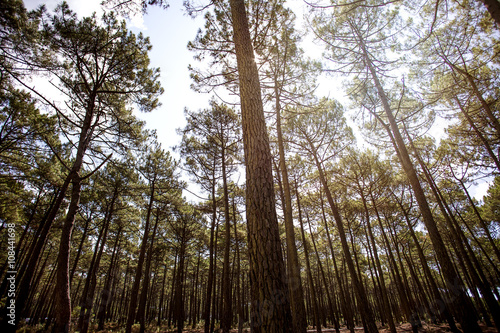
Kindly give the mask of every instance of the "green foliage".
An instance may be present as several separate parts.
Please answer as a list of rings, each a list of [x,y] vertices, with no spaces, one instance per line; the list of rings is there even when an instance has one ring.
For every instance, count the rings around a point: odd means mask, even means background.
[[[497,228],[500,223],[500,177],[494,177],[493,183],[489,187],[487,195],[483,198],[484,202],[483,209],[485,213],[487,220],[492,222],[496,222]]]
[[[216,186],[222,176],[222,163],[224,163],[227,170],[228,175],[232,174],[235,170],[238,161],[241,160],[241,154],[240,119],[233,109],[224,104],[219,104],[212,99],[209,109],[201,110],[197,112],[185,111],[187,122],[185,129],[179,129],[177,133],[182,134],[182,141],[178,149],[182,157],[185,158],[185,164],[193,178],[204,190],[210,193],[212,192],[212,188]]]

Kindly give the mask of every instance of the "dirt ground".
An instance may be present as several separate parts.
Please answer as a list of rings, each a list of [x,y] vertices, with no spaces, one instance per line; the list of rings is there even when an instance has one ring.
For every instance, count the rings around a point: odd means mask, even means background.
[[[428,324],[424,323],[422,328],[419,329],[419,332],[426,332],[439,333],[450,332],[448,325],[443,324],[441,325]],[[411,325],[408,323],[397,326],[397,332],[412,332]],[[489,328],[484,325],[480,324],[483,333],[498,333],[498,330],[494,328]],[[322,332],[327,333],[335,332],[335,328],[322,328]],[[364,332],[363,327],[356,327],[355,330],[356,333],[360,333]],[[378,333],[389,333],[389,329],[380,329]],[[351,332],[346,328],[340,330],[341,333],[346,333]],[[317,329],[310,329],[306,332],[311,333],[315,333]],[[189,333],[198,333],[203,331],[189,331]],[[237,330],[231,330],[231,333],[237,333]],[[243,332],[249,333],[249,330],[243,330]]]
[[[423,327],[419,329],[419,332],[431,332],[433,333],[450,332],[448,325],[443,324],[439,325],[429,324],[423,323]],[[412,332],[411,325],[408,323],[396,326],[397,332]],[[481,328],[484,333],[498,333],[498,330],[494,328],[489,328],[484,325],[480,324]],[[328,333],[335,332],[335,329],[327,328],[329,329],[322,329],[322,332]],[[363,327],[358,327],[354,329],[356,333],[360,333],[364,332]],[[391,332],[387,329],[380,329],[378,333],[388,333]],[[340,332],[345,333],[351,332],[347,329],[341,329]],[[308,330],[308,332],[312,333],[316,332],[315,328],[314,330]]]

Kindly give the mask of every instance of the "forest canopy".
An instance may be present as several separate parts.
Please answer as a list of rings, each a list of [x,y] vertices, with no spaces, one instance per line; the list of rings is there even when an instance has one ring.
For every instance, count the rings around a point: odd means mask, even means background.
[[[497,0],[448,0],[428,1],[332,0],[303,2],[303,11],[291,0],[224,0],[184,1],[184,12],[205,22],[186,45],[193,58],[189,67],[192,90],[207,97],[205,107],[198,109],[185,98],[184,125],[177,129],[175,142],[161,141],[162,124],[146,124],[140,114],[154,112],[175,112],[169,104],[161,105],[162,80],[173,80],[149,59],[154,45],[146,34],[133,32],[124,18],[152,11],[170,11],[168,2],[155,0],[103,1],[101,15],[80,16],[70,3],[62,2],[53,10],[42,6],[29,11],[22,0],[4,0],[0,6],[0,326],[2,332],[263,332],[397,332],[408,331],[497,332],[500,319],[500,4]],[[323,51],[319,56],[307,49],[312,40]],[[481,198],[478,187],[488,188]],[[320,95],[330,85],[330,95]]]

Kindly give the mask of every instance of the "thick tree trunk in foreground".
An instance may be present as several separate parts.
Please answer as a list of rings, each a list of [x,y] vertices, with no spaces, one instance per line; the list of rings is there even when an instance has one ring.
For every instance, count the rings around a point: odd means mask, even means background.
[[[284,279],[285,273],[279,236],[278,223],[275,208],[275,198],[272,174],[272,166],[268,136],[264,116],[258,73],[254,58],[254,53],[250,36],[244,1],[240,0],[231,0],[230,3],[233,22],[234,40],[238,66],[246,172],[247,198],[248,250],[250,266],[251,292],[251,324],[253,332],[292,332],[292,324],[288,294],[288,289]]]

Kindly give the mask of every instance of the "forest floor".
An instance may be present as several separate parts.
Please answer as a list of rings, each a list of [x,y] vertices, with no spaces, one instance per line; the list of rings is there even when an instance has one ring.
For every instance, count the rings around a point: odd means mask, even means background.
[[[423,327],[419,328],[419,332],[424,332],[441,333],[450,332],[449,326],[445,324],[437,325],[424,323]],[[412,332],[411,325],[408,323],[397,326],[397,333]],[[484,333],[498,333],[498,330],[496,328],[488,327],[483,324],[479,324],[483,332]],[[322,332],[326,333],[335,332],[335,328],[322,328]],[[186,330],[182,332],[186,333],[202,333],[203,330],[196,329],[198,330]],[[362,327],[355,327],[355,333],[363,333],[364,331]],[[390,333],[389,329],[379,329],[379,333]],[[340,331],[342,333],[346,333],[351,332],[346,328],[341,328]],[[316,329],[308,329],[307,332],[312,333],[316,332]],[[248,329],[243,329],[243,333],[248,333],[251,331],[247,328]],[[232,333],[236,333],[239,331],[236,329],[229,331]],[[177,332],[175,331],[166,331],[169,332]]]
[[[441,333],[450,332],[448,325],[444,324],[437,325],[431,324],[423,323],[423,327],[419,328],[419,332],[424,332]],[[96,333],[113,333],[124,332],[124,328],[117,325],[107,325],[106,330],[98,331],[91,328],[89,332]],[[146,333],[176,333],[177,330],[168,329],[163,327],[159,328],[155,325],[146,328]],[[37,333],[48,332],[38,327],[34,327],[26,326],[16,331],[19,333]],[[412,332],[411,326],[409,323],[405,323],[396,327],[398,333]],[[488,327],[484,324],[480,324],[483,333],[498,333],[497,328]],[[204,329],[187,329],[182,332],[185,333],[203,333]],[[336,331],[332,326],[327,328],[322,328],[322,333],[331,333]],[[362,327],[357,327],[353,330],[357,333],[363,333],[364,331]],[[131,332],[136,333],[139,333],[138,325],[134,325]],[[384,328],[380,328],[379,333],[390,333],[389,329]],[[347,328],[343,327],[340,330],[341,333],[348,333],[350,332]],[[316,329],[311,328],[306,331],[309,333],[315,333]],[[249,333],[251,329],[247,328],[243,328],[243,333]],[[238,333],[238,329],[232,329],[230,333]],[[214,331],[218,333],[218,330]]]
[[[441,324],[439,325],[423,323],[423,327],[419,328],[419,332],[426,332],[439,333],[450,332],[448,324]],[[406,323],[396,327],[397,332],[400,333],[408,332],[412,332],[411,324]],[[480,324],[481,330],[482,328],[483,333],[498,333],[498,330],[496,328],[488,327],[483,324]],[[326,328],[321,331],[327,333],[335,332],[335,328]],[[356,327],[355,330],[356,333],[360,333],[364,332],[363,327]],[[379,333],[389,333],[391,330],[383,328],[379,330]],[[351,332],[346,328],[341,328],[340,333],[346,333]],[[311,329],[306,332],[311,333],[316,332],[316,329]],[[235,333],[238,331],[234,331]]]
[[[446,332],[450,332],[449,326],[446,324],[439,324],[439,325],[423,323],[423,327],[419,328],[419,332],[430,332],[437,333]],[[408,322],[404,324],[400,325],[396,328],[398,332],[412,332],[411,326]],[[496,328],[488,327],[484,324],[480,324],[481,330],[482,328],[483,333],[498,333],[498,330]],[[390,333],[389,329],[381,329],[378,333]],[[363,332],[363,329],[361,327],[360,332]]]

